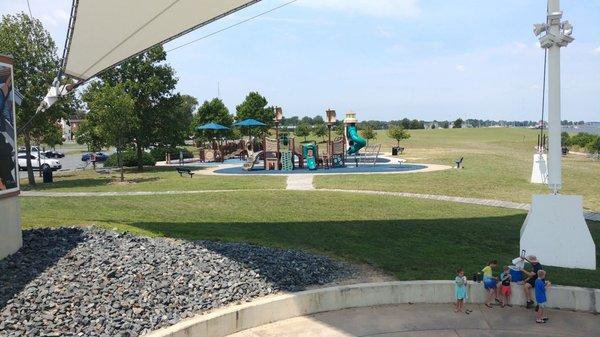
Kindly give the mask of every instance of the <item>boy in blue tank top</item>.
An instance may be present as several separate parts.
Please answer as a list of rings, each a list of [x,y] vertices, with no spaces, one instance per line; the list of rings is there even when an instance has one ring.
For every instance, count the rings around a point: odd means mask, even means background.
[[[537,278],[535,281],[535,295],[537,304],[536,309],[536,323],[546,323],[549,317],[545,316],[545,310],[547,299],[546,293],[547,289],[551,286],[550,282],[545,280],[546,271],[540,269],[537,273]]]

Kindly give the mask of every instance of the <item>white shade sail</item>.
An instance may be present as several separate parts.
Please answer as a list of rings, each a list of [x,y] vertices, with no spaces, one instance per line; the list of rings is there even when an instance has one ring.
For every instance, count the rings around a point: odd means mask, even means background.
[[[86,80],[111,67],[158,44],[164,43],[172,39],[261,0],[74,0],[72,16],[66,51],[66,57],[63,70],[65,74],[82,80]]]

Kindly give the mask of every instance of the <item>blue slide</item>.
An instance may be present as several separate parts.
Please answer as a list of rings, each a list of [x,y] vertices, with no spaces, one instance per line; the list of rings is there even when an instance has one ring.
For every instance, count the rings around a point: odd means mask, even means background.
[[[352,124],[348,126],[347,131],[347,136],[350,141],[350,146],[347,151],[347,154],[350,155],[356,154],[362,148],[366,146],[366,140],[360,136],[359,135],[355,124]]]

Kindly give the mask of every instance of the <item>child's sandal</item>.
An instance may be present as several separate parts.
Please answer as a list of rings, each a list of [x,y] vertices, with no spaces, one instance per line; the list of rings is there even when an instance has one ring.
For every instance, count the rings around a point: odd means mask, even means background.
[[[493,308],[490,304],[486,303],[485,302],[485,306],[491,309]]]
[[[537,320],[536,318],[536,323],[542,324],[547,322],[543,320]]]

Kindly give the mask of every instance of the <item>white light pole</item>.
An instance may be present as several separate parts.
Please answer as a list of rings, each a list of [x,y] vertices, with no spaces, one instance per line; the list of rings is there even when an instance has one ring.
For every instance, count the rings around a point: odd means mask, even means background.
[[[543,24],[535,24],[534,29],[535,36],[539,36],[540,46],[548,50],[548,132],[549,136],[548,157],[548,185],[551,191],[550,195],[534,195],[529,213],[521,229],[520,248],[529,254],[536,255],[544,265],[574,268],[596,269],[596,253],[595,244],[583,215],[583,200],[581,196],[575,195],[559,195],[561,187],[561,97],[560,74],[560,48],[565,47],[575,39],[571,37],[572,27],[568,21],[561,22],[562,14],[559,7],[559,0],[548,0],[547,22]]]
[[[561,22],[562,14],[559,7],[559,0],[548,0],[547,22],[543,24],[535,24],[534,29],[535,36],[539,36],[540,46],[548,50],[548,123],[549,137],[548,160],[548,185],[553,194],[557,194],[562,187],[561,176],[561,158],[562,154],[561,137],[561,109],[560,48],[565,47],[575,39],[571,36],[573,28],[568,21]],[[543,32],[547,33],[542,36]]]

